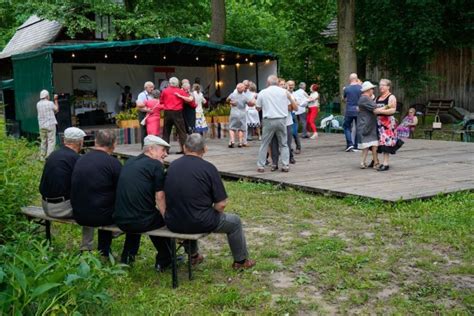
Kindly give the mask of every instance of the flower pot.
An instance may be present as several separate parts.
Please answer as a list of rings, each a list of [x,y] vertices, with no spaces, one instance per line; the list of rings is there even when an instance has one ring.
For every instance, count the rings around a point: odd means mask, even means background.
[[[216,123],[228,123],[229,121],[229,116],[214,116],[213,118],[213,122]]]
[[[138,128],[140,125],[137,119],[132,119],[134,120],[123,120],[117,121],[117,124],[119,128]]]

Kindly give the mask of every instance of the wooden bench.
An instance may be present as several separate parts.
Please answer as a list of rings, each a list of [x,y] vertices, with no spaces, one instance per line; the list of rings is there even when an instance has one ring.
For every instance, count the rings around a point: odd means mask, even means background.
[[[181,240],[185,242],[197,241],[202,238],[208,235],[207,233],[197,234],[181,234],[172,232],[165,227],[143,233],[142,235],[156,236],[170,238],[171,242],[172,272],[172,282],[173,288],[178,288],[177,259],[177,251],[184,243],[177,243],[177,240]],[[44,225],[45,227],[47,240],[51,243],[51,222],[54,222],[79,225],[72,219],[65,219],[53,218],[46,215],[41,207],[33,206],[21,207],[21,210],[29,219],[40,219],[39,224]],[[115,224],[110,226],[96,227],[96,228],[113,232],[121,233],[122,232]],[[193,278],[191,260],[191,254],[188,254],[188,276],[190,281]]]

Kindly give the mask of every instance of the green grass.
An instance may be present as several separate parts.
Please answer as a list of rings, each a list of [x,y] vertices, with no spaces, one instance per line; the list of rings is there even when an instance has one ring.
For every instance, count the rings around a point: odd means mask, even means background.
[[[153,270],[154,251],[149,241],[144,237],[137,262],[125,276],[119,276],[110,291],[114,300],[110,314],[192,314],[196,315],[215,314],[252,314],[275,315],[317,312],[323,314],[336,312],[343,313],[425,313],[470,314],[474,313],[473,282],[473,261],[474,193],[457,193],[428,200],[390,204],[359,198],[342,199],[312,195],[290,189],[280,190],[271,185],[245,182],[225,182],[231,200],[227,211],[239,214],[243,219],[251,255],[258,262],[255,269],[241,273],[232,271],[230,253],[224,235],[211,235],[201,243],[202,252],[206,257],[205,262],[195,270],[195,280],[188,282],[185,267],[180,268],[180,288],[172,290],[170,273],[158,274]],[[80,238],[79,228],[65,225],[55,225],[55,251],[77,251]],[[113,243],[114,254],[119,255],[124,240],[122,236]]]

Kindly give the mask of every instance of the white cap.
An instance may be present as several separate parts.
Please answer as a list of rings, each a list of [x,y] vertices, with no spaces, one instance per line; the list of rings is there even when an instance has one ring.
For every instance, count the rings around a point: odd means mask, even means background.
[[[40,93],[40,99],[43,99],[49,96],[49,92],[46,90],[42,90]]]
[[[83,139],[86,135],[86,133],[82,130],[76,127],[69,127],[71,128],[67,128],[64,132],[64,137],[65,139],[78,140]]]
[[[159,145],[170,148],[170,144],[169,144],[161,138],[157,136],[153,135],[149,135],[145,137],[144,142],[144,146],[155,145]]]
[[[376,87],[377,86],[373,85],[370,81],[365,81],[362,85],[361,91],[364,92],[370,89],[372,89]]]

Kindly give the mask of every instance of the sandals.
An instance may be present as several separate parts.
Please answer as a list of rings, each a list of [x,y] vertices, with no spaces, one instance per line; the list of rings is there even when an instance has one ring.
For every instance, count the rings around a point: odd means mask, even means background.
[[[371,163],[366,167],[371,168],[378,169],[380,167],[380,163],[375,163],[372,159]]]
[[[234,142],[230,142],[228,146],[230,148],[234,148],[235,145]]]
[[[365,162],[361,162],[360,165],[360,169],[367,169],[368,166],[367,165]]]

